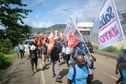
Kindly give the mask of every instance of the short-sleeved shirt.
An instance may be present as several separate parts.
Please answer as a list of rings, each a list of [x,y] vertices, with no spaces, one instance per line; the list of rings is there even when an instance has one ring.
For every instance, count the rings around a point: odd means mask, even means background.
[[[18,46],[16,46],[15,49],[16,52],[19,52],[20,51],[20,47]]]
[[[76,63],[75,67],[76,69],[76,73],[74,81],[73,79],[74,73],[74,69],[72,68],[71,67],[68,73],[68,79],[72,81],[72,84],[87,84],[87,82],[86,81],[89,74],[89,70],[88,67],[85,66],[81,68],[79,67],[78,66]]]

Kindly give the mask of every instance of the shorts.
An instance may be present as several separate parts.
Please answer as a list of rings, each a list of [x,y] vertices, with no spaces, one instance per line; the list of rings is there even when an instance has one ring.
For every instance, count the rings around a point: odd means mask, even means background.
[[[37,58],[32,58],[31,61],[31,65],[32,65],[36,64],[37,66]]]

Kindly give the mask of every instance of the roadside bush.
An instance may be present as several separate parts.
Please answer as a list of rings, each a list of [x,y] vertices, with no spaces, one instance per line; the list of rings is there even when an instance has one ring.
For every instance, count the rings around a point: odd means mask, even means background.
[[[9,39],[5,39],[4,41],[0,43],[0,52],[7,54],[10,53],[10,50],[12,47],[13,46],[11,41]]]
[[[119,51],[116,47],[110,46],[110,47],[103,49],[105,51],[115,53],[120,53],[120,49]]]
[[[0,53],[0,69],[4,69],[8,67],[11,63],[13,59],[10,57],[5,56],[3,53]]]
[[[98,45],[93,45],[94,50],[98,50]]]

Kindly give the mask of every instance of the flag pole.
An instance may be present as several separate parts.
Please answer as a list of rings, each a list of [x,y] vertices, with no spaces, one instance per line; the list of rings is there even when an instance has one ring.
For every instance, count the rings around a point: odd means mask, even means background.
[[[124,34],[121,23],[119,17],[118,13],[115,2],[114,0],[110,0],[112,1],[112,4],[115,10],[115,12],[117,16],[118,17],[116,17],[118,22],[121,29],[122,36],[124,48],[125,46],[126,48],[125,44],[125,40],[124,42],[125,37]]]
[[[88,62],[90,66],[91,64],[91,57],[92,59],[91,54],[88,48],[84,39],[83,38],[83,37],[78,28],[76,24],[75,26],[75,24],[71,17],[69,17],[72,22],[74,25],[76,29],[80,35],[82,39],[83,44],[84,43],[89,55],[88,57],[85,53],[86,57],[86,58]]]

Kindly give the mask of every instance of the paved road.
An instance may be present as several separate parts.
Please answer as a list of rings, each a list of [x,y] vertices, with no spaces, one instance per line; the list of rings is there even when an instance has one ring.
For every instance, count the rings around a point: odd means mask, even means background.
[[[2,83],[0,80],[0,84],[68,84],[66,83],[67,81],[67,73],[68,69],[66,65],[64,64],[62,65],[60,70],[61,70],[62,79],[63,83],[57,83],[55,82],[55,78],[52,78],[51,65],[48,63],[47,69],[43,71],[41,69],[42,65],[41,64],[41,60],[39,59],[38,65],[39,71],[34,74],[36,75],[32,75],[31,72],[31,68],[29,60],[26,60],[25,58],[22,60],[21,60],[18,58],[16,58],[14,64],[13,62],[13,66],[11,66],[6,72],[8,73],[4,73],[4,76],[0,78],[3,78]],[[96,69],[94,71],[94,79],[93,84],[114,84],[116,79],[118,78],[116,77],[118,76],[114,75],[116,60],[110,58],[95,54],[95,55],[97,59],[96,65]]]

